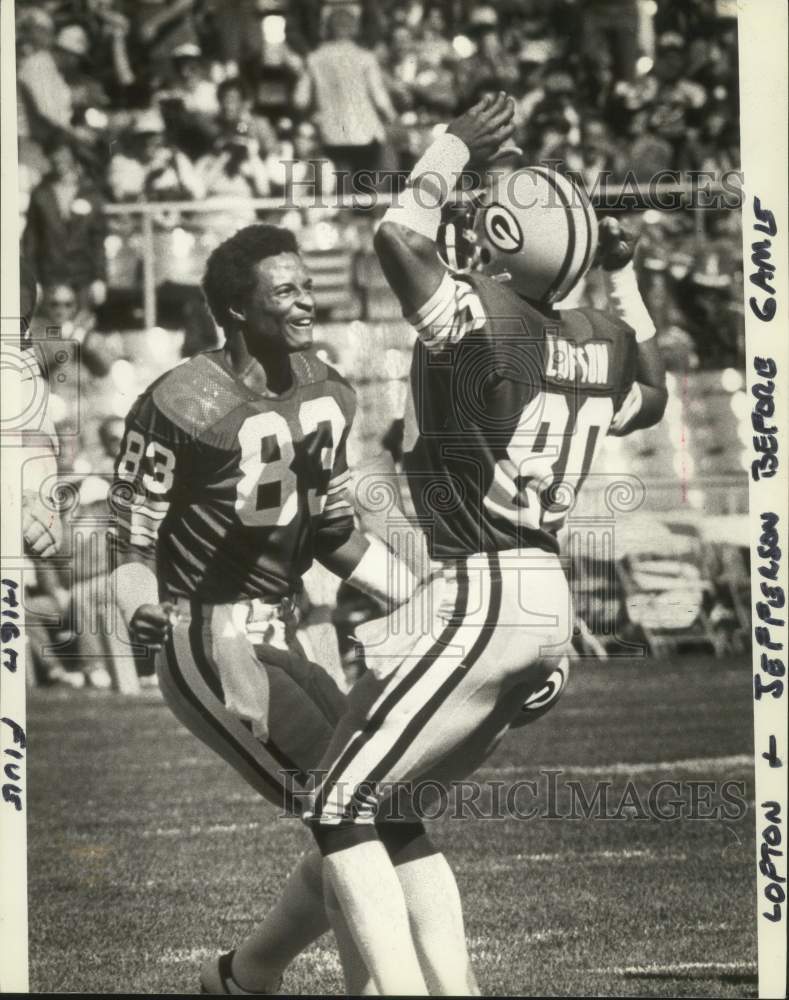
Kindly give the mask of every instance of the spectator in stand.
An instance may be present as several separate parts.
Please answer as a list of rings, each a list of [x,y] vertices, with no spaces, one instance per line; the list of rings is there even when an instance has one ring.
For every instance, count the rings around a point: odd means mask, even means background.
[[[237,134],[219,142],[215,150],[200,159],[195,166],[207,199],[218,198],[238,203],[230,207],[226,206],[214,212],[202,213],[199,218],[199,225],[218,240],[229,238],[235,231],[256,221],[256,210],[248,204],[250,199],[268,196],[271,189],[266,165],[260,155],[260,148],[257,140],[252,137]]]
[[[54,562],[41,559],[34,559],[35,577],[28,584],[32,615],[26,626],[30,641],[30,650],[33,655],[33,670],[36,681],[43,684],[56,684],[76,688],[84,688],[89,670],[82,669],[85,665],[74,653],[73,619],[69,613],[72,603],[74,579],[82,569],[73,558],[74,533],[70,527],[74,510],[77,491],[75,486],[74,463],[79,443],[76,427],[72,419],[65,416],[56,426],[59,443],[57,462],[57,472],[60,485],[60,499],[64,501],[61,517],[64,526],[62,543],[58,553],[62,558]],[[98,677],[98,687],[104,678]]]
[[[474,9],[466,34],[476,41],[477,47],[475,54],[461,61],[457,68],[458,87],[461,105],[471,104],[482,92],[504,90],[508,92],[517,85],[520,74],[517,58],[505,50],[501,42],[498,18],[495,8],[485,5]]]
[[[609,69],[614,79],[630,81],[635,77],[635,68],[638,51],[638,28],[639,16],[636,0],[583,0],[581,38],[584,56],[597,68],[597,75],[605,74]]]
[[[437,122],[451,117],[457,103],[457,89],[455,77],[456,58],[454,52],[448,57],[445,46],[443,61],[433,58],[427,61],[422,58],[425,48],[416,41],[411,27],[404,23],[395,23],[391,30],[391,44],[378,47],[378,55],[385,83],[393,105],[398,113],[398,120],[388,128],[388,140],[395,158],[395,166],[404,171],[408,171],[420,154],[425,130]]]
[[[338,169],[352,171],[377,169],[381,161],[382,147],[386,137],[386,126],[395,120],[396,114],[385,85],[379,65],[373,53],[356,44],[357,21],[355,15],[346,9],[340,8],[332,11],[328,19],[329,39],[308,56],[306,69],[299,80],[294,93],[294,104],[303,114],[310,114],[318,125],[326,153],[336,164]]]
[[[226,77],[243,75],[245,79],[256,71],[260,64],[262,51],[261,17],[258,0],[236,0],[232,5],[220,0],[204,0],[199,27],[203,48],[210,57],[221,65]]]
[[[20,136],[32,139],[42,144],[56,138],[68,138],[76,148],[90,149],[95,139],[94,133],[89,128],[73,125],[74,103],[72,91],[66,78],[66,72],[72,67],[74,55],[69,49],[69,42],[73,40],[67,31],[65,49],[56,43],[54,22],[45,11],[34,10],[19,20],[20,56],[17,72],[17,80]],[[64,39],[62,31],[57,41],[62,43]]]
[[[736,116],[732,116],[729,102],[715,102],[708,104],[697,142],[688,144],[685,150],[686,161],[696,169],[712,172],[718,175],[727,171],[740,170],[739,122]]]
[[[691,128],[699,124],[701,117],[701,110],[707,102],[707,92],[702,85],[689,79],[686,74],[686,43],[681,35],[672,32],[662,35],[658,40],[655,73],[659,85],[650,119],[650,128],[673,146],[676,162]]]
[[[139,112],[136,116],[130,146],[126,152],[115,154],[110,161],[108,181],[114,201],[153,200],[175,200],[202,199],[205,193],[204,185],[190,160],[169,139],[162,116],[156,109]]]
[[[85,32],[88,40],[88,49],[85,57],[92,76],[98,81],[114,107],[123,107],[130,99],[130,91],[135,79],[128,51],[127,43],[131,25],[130,20],[117,6],[114,0],[84,0],[75,10],[74,22],[80,25]]]
[[[433,5],[424,11],[418,39],[416,43],[416,52],[421,66],[432,66],[436,68],[448,61],[454,62],[458,59],[451,42],[447,36],[448,32],[444,10],[439,5]]]
[[[25,574],[25,634],[28,655],[27,666],[28,674],[34,684],[45,686],[59,686],[77,689],[85,687],[85,676],[81,671],[67,670],[61,661],[58,652],[68,635],[66,625],[70,596],[57,567],[42,559],[30,559]]]
[[[59,68],[71,92],[72,110],[72,121],[79,120],[88,108],[103,108],[109,105],[109,99],[96,75],[92,72],[88,59],[90,44],[88,36],[84,29],[78,24],[70,24],[61,28],[56,39],[56,47]]]
[[[217,88],[217,97],[219,104],[219,110],[214,122],[217,143],[228,142],[238,136],[253,138],[258,142],[261,156],[266,156],[275,149],[277,142],[276,132],[267,117],[253,114],[245,100],[244,87],[240,79],[236,77],[223,80]]]
[[[162,85],[171,69],[171,56],[174,49],[183,44],[197,45],[199,41],[194,14],[195,0],[139,0],[134,4],[128,43],[133,71],[135,75],[138,100],[148,104],[154,91]]]
[[[659,82],[652,72],[638,77],[634,82],[618,81],[614,84],[609,93],[599,101],[598,106],[604,113],[607,121],[617,135],[625,137],[631,128],[633,116],[637,113],[653,106],[659,89]]]
[[[732,27],[721,24],[711,37],[703,40],[703,47],[699,45],[699,57],[694,64],[689,57],[688,75],[703,86],[711,96],[724,96],[715,94],[716,88],[722,87],[733,95],[732,111],[736,113],[736,104],[738,92],[738,69],[736,23]]]
[[[593,192],[598,184],[604,182],[603,174],[609,181],[621,177],[623,170],[623,159],[605,122],[594,115],[583,115],[581,124],[579,144],[568,147],[566,168],[580,178],[587,192]]]
[[[72,563],[74,567],[69,607],[73,638],[70,651],[83,670],[88,687],[107,689],[112,685],[116,658],[130,657],[129,639],[109,585],[108,574],[108,538],[110,523],[109,488],[112,481],[114,464],[122,443],[124,431],[124,418],[112,415],[104,418],[97,429],[99,449],[89,456],[84,450],[78,457],[75,466],[83,476],[78,485],[79,503],[73,515],[73,524],[80,529],[72,533],[73,553]],[[119,636],[118,627],[124,630]]]
[[[262,36],[262,44],[259,63],[249,73],[255,88],[256,112],[273,121],[280,117],[292,115],[294,87],[304,71],[304,59],[290,44],[287,34],[287,18],[282,14],[268,14],[262,18],[259,30]]]
[[[79,361],[91,375],[101,377],[108,373],[115,354],[106,344],[106,335],[96,332],[96,314],[90,309],[80,306],[75,290],[67,284],[58,284],[45,289],[42,304],[33,321],[33,338],[45,372],[56,365],[55,355],[60,349],[62,340],[74,341],[80,345]],[[56,337],[52,336],[53,330],[60,331]]]
[[[544,95],[541,101],[532,109],[526,134],[529,144],[527,148],[534,149],[532,135],[539,143],[535,151],[538,161],[556,160],[567,161],[573,150],[579,146],[581,138],[580,127],[582,119],[572,100],[576,90],[574,82],[570,74],[558,68],[550,67],[544,72],[542,88]]]
[[[104,249],[106,227],[101,197],[85,175],[69,144],[57,138],[46,147],[52,169],[31,194],[25,229],[22,238],[22,250],[41,285],[65,284],[74,288],[81,308],[101,306],[106,298],[106,263]]]
[[[384,80],[392,103],[397,112],[409,111],[414,105],[414,88],[420,68],[420,59],[412,30],[407,24],[400,24],[393,26],[389,40],[378,47],[378,56]]]
[[[555,62],[564,57],[568,42],[569,32],[563,19],[561,36],[552,31],[549,15],[552,9],[549,5],[532,3],[515,10],[510,10],[507,24],[502,31],[502,43],[507,50],[517,55],[521,64],[537,64],[542,65],[549,62]]]
[[[319,133],[315,125],[307,120],[294,126],[291,140],[286,139],[281,142],[276,155],[269,158],[268,165],[273,194],[282,195],[287,199],[310,199],[318,208],[333,199],[336,191],[335,165],[325,156],[321,146]]]
[[[205,75],[205,61],[200,47],[193,43],[185,43],[174,48],[171,54],[171,64],[172,70],[169,84],[157,97],[158,101],[166,97],[180,100],[186,112],[212,117],[218,113],[217,85]]]
[[[209,150],[214,136],[215,120],[219,110],[216,84],[206,77],[204,60],[199,46],[192,43],[185,43],[173,49],[171,63],[171,74],[164,86],[155,92],[154,101],[162,113],[172,140],[193,160]]]
[[[660,172],[670,170],[676,166],[673,145],[666,139],[656,134],[650,129],[651,107],[647,106],[634,112],[631,116],[627,131],[627,170],[641,183],[648,184],[653,177]]]
[[[167,131],[161,113],[155,109],[138,112],[128,147],[110,160],[108,183],[115,201],[179,201],[202,200],[205,196],[205,184],[200,172],[184,153],[176,148]],[[157,298],[157,308],[162,325],[185,330],[183,351],[185,356],[216,344],[216,329],[207,311],[198,285],[183,277],[184,265],[192,266],[193,257],[172,257],[174,230],[182,218],[179,211],[163,208],[154,215],[155,229],[154,244],[159,256]]]
[[[529,125],[534,109],[545,99],[545,91],[542,85],[546,61],[538,56],[533,51],[521,55],[519,81],[513,89],[513,97],[515,101],[515,114],[516,132],[512,140],[523,148],[530,147],[529,134]]]

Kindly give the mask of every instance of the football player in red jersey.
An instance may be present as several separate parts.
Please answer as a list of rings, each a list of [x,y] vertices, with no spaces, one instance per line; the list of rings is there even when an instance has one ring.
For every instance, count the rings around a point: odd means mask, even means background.
[[[654,327],[643,305],[617,228],[606,226],[602,262],[611,269],[611,312],[553,307],[575,287],[595,258],[599,227],[587,199],[568,179],[543,168],[525,168],[504,176],[477,203],[473,229],[478,267],[458,275],[444,268],[436,246],[442,208],[467,164],[487,168],[512,134],[512,102],[503,94],[488,97],[453,121],[416,164],[400,202],[388,210],[376,236],[376,249],[386,276],[417,336],[411,374],[415,432],[405,443],[404,466],[413,507],[441,573],[429,608],[407,649],[393,616],[389,635],[366,655],[371,669],[357,684],[321,767],[326,771],[306,816],[325,858],[325,872],[379,992],[420,992],[419,968],[446,966],[453,956],[417,956],[407,921],[387,921],[384,935],[368,885],[382,874],[367,846],[376,833],[370,823],[393,785],[440,774],[450,779],[464,778],[488,755],[530,694],[545,687],[572,635],[572,604],[556,537],[607,433],[626,433],[659,421],[666,403],[663,369],[654,343]]]
[[[311,350],[314,309],[311,280],[289,230],[257,224],[241,230],[215,250],[207,265],[203,286],[209,307],[226,334],[225,347],[193,356],[158,379],[138,398],[127,418],[113,493],[118,525],[118,564],[112,575],[117,599],[134,640],[163,650],[158,667],[161,689],[177,718],[232,765],[265,798],[299,816],[311,771],[318,766],[346,700],[328,673],[306,659],[296,637],[296,595],[313,558],[390,607],[410,596],[415,579],[379,540],[355,530],[348,495],[346,444],[355,407],[353,389]],[[287,897],[237,950],[207,964],[202,976],[203,992],[275,992],[287,962],[328,928],[322,890],[322,861],[314,850],[291,876]],[[394,884],[427,929],[435,909],[426,905],[420,862],[427,849],[431,867],[447,865],[422,836],[420,851],[401,851],[400,835],[379,825],[381,838],[397,864]],[[350,992],[365,990],[369,977],[339,916],[334,925]],[[462,927],[449,941],[453,950],[464,950]]]

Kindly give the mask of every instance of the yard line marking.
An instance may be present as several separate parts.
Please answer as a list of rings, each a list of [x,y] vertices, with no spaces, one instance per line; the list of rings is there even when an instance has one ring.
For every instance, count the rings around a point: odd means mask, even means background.
[[[615,763],[604,765],[596,765],[556,764],[544,765],[544,769],[590,776],[635,775],[651,773],[657,771],[673,771],[678,770],[696,773],[725,770],[742,767],[752,767],[754,763],[753,755],[741,754],[727,756],[691,758],[672,761],[665,761],[630,763]],[[476,774],[483,775],[499,775],[514,774],[523,775],[526,771],[526,766],[489,767],[480,769]]]
[[[205,834],[225,834],[251,830],[262,831],[277,829],[279,825],[275,822],[251,821],[244,823],[215,824],[210,826],[205,826],[193,824],[188,828],[173,827],[169,828],[158,827],[152,830],[145,830],[141,833],[144,838],[161,837],[192,836],[201,836]]]
[[[259,830],[262,824],[258,820],[244,823],[215,824],[211,826],[198,828],[200,833],[230,833],[245,830]]]
[[[585,862],[597,860],[620,860],[643,859],[666,861],[688,861],[688,853],[675,851],[659,851],[651,849],[628,849],[618,850],[604,849],[599,851],[581,852],[566,851],[551,853],[517,854],[512,856],[508,861],[487,863],[483,860],[478,862],[476,866],[482,866],[488,871],[508,870],[514,862],[563,862],[575,860],[581,860]],[[465,867],[470,867],[467,861]],[[473,861],[470,866],[475,866]]]
[[[600,968],[588,970],[596,974],[611,974],[623,976],[640,975],[662,975],[669,976],[673,973],[690,971],[729,972],[735,971],[744,974],[756,974],[757,968],[756,963],[742,962],[681,962],[662,965],[655,964]]]
[[[201,948],[197,948],[186,950],[167,950],[158,956],[158,963],[163,964],[197,963],[217,954],[217,949]]]

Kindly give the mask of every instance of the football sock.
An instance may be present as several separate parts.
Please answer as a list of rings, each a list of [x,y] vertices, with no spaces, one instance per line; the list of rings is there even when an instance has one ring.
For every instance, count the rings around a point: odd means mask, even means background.
[[[325,899],[334,893],[357,948],[371,974],[375,987],[380,994],[427,995],[427,990],[412,937],[406,904],[396,872],[383,845],[377,840],[362,840],[352,846],[324,854],[324,873]],[[330,921],[335,912],[329,908]]]
[[[346,992],[350,995],[376,994],[376,988],[331,885],[322,885],[322,867],[320,855],[313,851],[303,857],[286,884],[278,901],[255,931],[237,948],[232,958],[232,978],[240,990],[264,993],[278,992],[285,969],[299,954],[331,928],[334,932],[345,979]],[[381,837],[395,865],[395,872],[403,893],[419,964],[432,992],[437,995],[478,993],[466,948],[460,898],[454,877],[446,860],[432,844],[421,826],[410,831],[407,824],[382,824]],[[382,929],[387,927],[380,916],[371,916],[374,908],[371,903],[367,919],[380,919]]]
[[[293,959],[330,928],[323,902],[321,856],[314,850],[303,857],[286,884],[277,902],[256,930],[237,948],[233,961],[233,976],[248,990],[253,989],[263,992],[277,992],[284,972]]]
[[[359,951],[332,889],[326,881],[325,886],[326,893],[325,904],[329,920],[333,930],[344,978],[345,991],[348,996],[358,996],[377,995],[375,984]]]
[[[425,979],[432,995],[479,995],[479,990],[473,971],[466,943],[461,900],[454,875],[444,855],[433,848],[432,852],[414,841],[396,864],[396,871],[406,900],[413,939]],[[430,843],[425,835],[421,840]]]

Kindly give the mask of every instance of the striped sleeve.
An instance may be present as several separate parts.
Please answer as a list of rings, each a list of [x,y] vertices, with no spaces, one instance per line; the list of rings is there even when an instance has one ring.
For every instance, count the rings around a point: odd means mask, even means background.
[[[346,450],[349,428],[345,429],[335,455],[331,476],[328,484],[326,502],[323,509],[322,518],[324,522],[344,517],[353,517],[353,508],[351,502],[351,473],[348,466]]]
[[[169,510],[177,475],[181,467],[180,457],[183,450],[182,433],[159,411],[150,397],[142,396],[127,418],[125,432],[115,470],[114,502],[118,547],[123,561],[154,561],[159,530]]]
[[[316,526],[314,538],[316,558],[331,553],[349,538],[354,528],[354,512],[352,502],[352,476],[347,464],[346,449],[348,429],[345,430],[336,453],[331,475],[328,486],[326,500],[321,516]]]
[[[441,350],[459,341],[468,334],[483,327],[486,321],[485,313],[480,298],[469,283],[455,279],[447,272],[436,290],[424,305],[406,319],[416,331],[420,339],[429,350]]]

